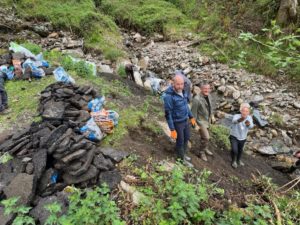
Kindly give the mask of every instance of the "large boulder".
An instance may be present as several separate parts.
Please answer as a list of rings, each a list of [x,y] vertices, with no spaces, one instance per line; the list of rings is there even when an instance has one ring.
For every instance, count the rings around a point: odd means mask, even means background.
[[[19,203],[23,205],[26,205],[30,203],[34,195],[35,187],[34,177],[33,175],[29,175],[25,173],[20,173],[14,178],[8,186],[4,188],[4,193],[7,198],[15,197],[19,197]]]

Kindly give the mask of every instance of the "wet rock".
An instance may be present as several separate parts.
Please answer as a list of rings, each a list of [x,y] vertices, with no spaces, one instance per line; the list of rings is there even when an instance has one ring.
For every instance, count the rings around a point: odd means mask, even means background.
[[[14,178],[8,186],[4,188],[4,193],[7,198],[15,197],[18,196],[20,197],[19,202],[20,204],[25,205],[29,204],[33,197],[34,193],[35,186],[34,177],[33,175],[29,175],[25,173],[20,173]]]
[[[107,184],[111,190],[115,189],[120,182],[122,178],[120,174],[117,170],[113,170],[115,171],[107,171],[100,173],[99,179],[99,183],[102,184]]]
[[[127,157],[130,154],[124,151],[118,150],[111,148],[102,148],[101,151],[104,156],[108,157],[114,161],[118,163],[119,162],[123,159]]]

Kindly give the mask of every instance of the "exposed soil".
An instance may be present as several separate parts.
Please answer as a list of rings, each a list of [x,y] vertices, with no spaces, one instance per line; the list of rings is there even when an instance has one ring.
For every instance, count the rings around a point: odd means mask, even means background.
[[[188,154],[191,156],[193,164],[197,170],[206,169],[212,172],[210,180],[225,190],[225,199],[218,199],[219,205],[226,205],[227,201],[236,202],[238,205],[243,206],[245,201],[245,196],[256,193],[256,191],[250,181],[252,177],[252,175],[257,176],[260,174],[272,178],[274,183],[280,186],[288,182],[291,179],[285,174],[273,169],[269,163],[270,159],[258,155],[252,156],[245,154],[243,156],[244,167],[240,167],[234,170],[231,166],[230,152],[222,149],[210,142],[210,149],[214,154],[214,156],[208,158],[209,162],[205,162],[198,158],[194,153],[197,149],[201,147],[199,134],[194,130],[192,130],[191,140],[192,146]],[[143,126],[143,122],[142,120],[139,129],[133,129],[129,130],[129,134],[123,140],[120,145],[123,150],[136,154],[139,156],[137,163],[140,165],[145,165],[146,161],[151,157],[154,161],[159,161],[167,159],[171,161],[175,162],[175,154],[174,145],[165,134],[157,134]],[[150,116],[151,122],[155,123],[157,119],[157,115]],[[131,89],[134,89],[135,83],[127,83]],[[140,101],[145,100],[146,95],[143,93],[140,99]],[[139,95],[138,90],[133,94]],[[164,121],[164,118],[159,118],[160,120]]]

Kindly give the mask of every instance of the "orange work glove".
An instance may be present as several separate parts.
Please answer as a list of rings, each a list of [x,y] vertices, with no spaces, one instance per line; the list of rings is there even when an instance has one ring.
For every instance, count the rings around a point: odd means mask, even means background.
[[[171,138],[173,139],[177,139],[177,132],[174,130],[172,130],[171,133]]]
[[[193,128],[195,128],[196,124],[196,122],[195,118],[191,118],[190,121]]]

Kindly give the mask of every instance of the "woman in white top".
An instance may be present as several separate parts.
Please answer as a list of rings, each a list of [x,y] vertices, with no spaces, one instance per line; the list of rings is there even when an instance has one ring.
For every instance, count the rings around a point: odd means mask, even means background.
[[[242,153],[243,151],[244,145],[246,141],[248,130],[254,126],[253,123],[252,117],[250,115],[250,105],[247,103],[242,103],[240,107],[240,110],[241,114],[237,114],[233,116],[232,124],[231,128],[230,137],[229,137],[231,145],[232,167],[235,168],[239,166],[244,166],[244,164],[241,160]]]

